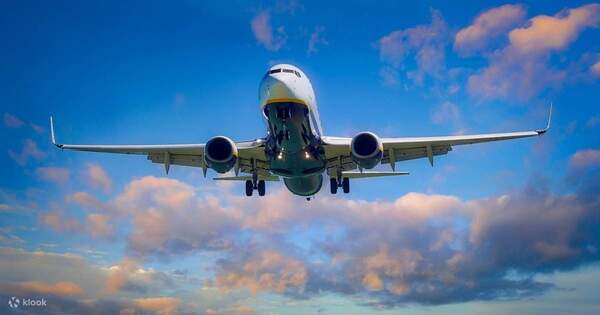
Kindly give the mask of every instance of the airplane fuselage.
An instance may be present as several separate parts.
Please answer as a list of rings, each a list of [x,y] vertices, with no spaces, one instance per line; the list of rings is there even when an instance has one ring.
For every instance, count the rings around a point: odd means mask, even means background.
[[[265,151],[270,166],[271,172],[284,178],[285,186],[295,194],[303,196],[311,196],[318,192],[322,186],[323,178],[322,174],[327,165],[320,139],[322,135],[322,131],[313,88],[307,76],[299,68],[285,64],[280,64],[271,67],[262,79],[259,90],[259,100],[262,112],[267,125],[268,133]]]

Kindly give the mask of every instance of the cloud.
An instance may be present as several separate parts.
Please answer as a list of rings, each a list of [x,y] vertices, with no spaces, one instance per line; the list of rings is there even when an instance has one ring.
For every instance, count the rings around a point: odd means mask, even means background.
[[[318,26],[315,26],[314,31],[311,33],[309,38],[307,52],[306,52],[309,56],[314,54],[318,52],[319,50],[318,45],[328,45],[328,42],[322,35],[325,29],[324,27],[320,26],[316,25]]]
[[[422,86],[427,78],[437,79],[441,77],[445,69],[445,51],[446,47],[449,42],[449,32],[448,27],[440,12],[436,10],[431,10],[432,20],[431,24],[421,25],[411,28],[391,32],[378,40],[377,45],[382,65],[380,72],[385,84],[392,85],[399,83],[397,76],[398,70],[408,68],[407,57],[414,59],[415,66],[415,70],[407,71],[407,78],[417,85]]]
[[[80,286],[72,282],[65,281],[63,282],[49,283],[38,281],[26,281],[24,282],[17,282],[16,286],[19,292],[28,292],[45,295],[49,294],[56,295],[64,296],[81,295],[83,291]]]
[[[58,232],[62,232],[77,233],[83,231],[83,224],[79,221],[75,219],[65,217],[62,211],[59,210],[48,213],[40,215],[41,222]]]
[[[595,63],[591,66],[591,72],[595,75],[600,75],[600,61],[599,61]]]
[[[489,10],[482,13],[474,20],[473,24],[460,30],[455,36],[454,45],[454,50],[458,52],[462,55],[471,55],[487,48],[498,36],[506,34],[511,29],[525,21],[526,15],[526,9],[521,5],[506,4]]]
[[[115,204],[119,211],[132,214],[133,228],[129,237],[129,250],[138,255],[163,255],[167,256],[189,252],[196,250],[214,250],[226,248],[231,245],[231,235],[238,227],[237,214],[222,207],[214,197],[199,198],[191,187],[177,180],[149,176],[133,181],[127,185],[124,191],[116,197]]]
[[[394,200],[363,201],[322,196],[308,203],[297,203],[295,198],[282,188],[260,199],[241,198],[226,191],[218,197],[200,194],[191,186],[178,180],[148,176],[133,180],[107,204],[115,208],[114,212],[105,212],[101,221],[128,225],[127,256],[120,264],[102,269],[101,289],[94,289],[110,296],[128,294],[148,294],[152,296],[166,296],[156,287],[169,288],[175,281],[166,274],[142,267],[145,260],[180,257],[201,253],[214,253],[217,258],[207,285],[229,294],[240,292],[281,294],[293,299],[304,299],[328,293],[356,298],[359,302],[378,308],[410,304],[442,304],[478,300],[520,299],[552,290],[553,284],[540,281],[538,275],[561,270],[570,270],[599,260],[600,193],[596,183],[600,179],[594,153],[575,153],[571,160],[586,176],[577,177],[569,194],[554,193],[544,178],[533,178],[525,187],[497,196],[466,200],[451,195],[407,193]],[[84,292],[88,292],[84,285],[72,278],[44,279],[48,283],[69,281],[79,284]],[[69,198],[93,205],[87,196]],[[63,220],[54,220],[59,228],[68,229]],[[209,308],[221,311],[219,307],[204,305]]]
[[[576,152],[570,157],[568,165],[568,180],[572,182],[572,181],[576,180],[591,170],[600,169],[600,150],[590,149],[583,149]]]
[[[36,169],[36,174],[39,179],[46,181],[52,182],[59,185],[63,185],[69,181],[70,173],[69,169],[58,167],[41,167]]]
[[[3,116],[3,120],[5,128],[19,128],[23,126],[24,122],[17,117],[9,113],[5,112]]]
[[[548,16],[542,15],[532,18],[529,26],[512,30],[509,35],[511,45],[524,54],[534,54],[543,53],[548,51],[564,49],[577,38],[580,32],[589,27],[598,27],[600,20],[600,4],[589,4],[574,9],[570,9],[555,16]]]
[[[254,294],[265,291],[269,292],[284,293],[289,290],[297,290],[302,291],[306,282],[307,272],[303,263],[299,260],[286,256],[279,252],[270,250],[252,250],[252,251],[244,253],[244,257],[234,257],[221,262],[221,267],[217,274],[215,282],[217,287],[221,289],[226,290],[245,288],[249,290]]]
[[[154,313],[158,315],[170,315],[175,314],[180,303],[180,301],[178,298],[166,297],[154,297],[152,298],[144,298],[134,299],[133,301],[143,309]]]
[[[565,49],[575,40],[584,29],[597,26],[600,21],[600,4],[591,4],[561,12],[554,16],[539,15],[531,19],[529,25],[514,29],[509,33],[509,44],[504,48],[493,53],[488,56],[489,65],[478,72],[470,76],[468,80],[468,90],[471,95],[482,98],[517,99],[526,100],[536,96],[548,88],[558,88],[566,78],[566,71],[552,68],[548,66],[548,60],[552,54]]]
[[[94,188],[102,188],[105,192],[109,192],[112,188],[112,181],[101,166],[94,164],[88,164],[85,175],[89,185]]]
[[[271,51],[278,51],[284,46],[287,39],[287,35],[283,26],[278,27],[274,32],[271,23],[271,10],[262,10],[255,15],[251,21],[251,28],[253,33],[256,40],[267,49]]]
[[[23,144],[22,148],[21,153],[16,153],[10,149],[8,152],[9,156],[14,160],[21,166],[25,166],[30,158],[34,158],[35,159],[40,160],[46,157],[46,153],[40,150],[37,145],[34,141],[30,139],[26,139]]]
[[[437,107],[431,115],[431,119],[434,124],[441,124],[447,122],[455,124],[459,123],[461,119],[461,115],[460,110],[457,105],[449,101],[445,101]]]

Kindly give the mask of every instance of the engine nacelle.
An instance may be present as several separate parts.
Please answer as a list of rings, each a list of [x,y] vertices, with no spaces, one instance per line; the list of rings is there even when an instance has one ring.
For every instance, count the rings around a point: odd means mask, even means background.
[[[226,173],[234,167],[238,157],[238,150],[234,142],[229,138],[222,136],[217,136],[210,139],[206,144],[204,150],[204,160],[208,167],[219,173]]]
[[[353,137],[351,143],[351,155],[354,162],[361,168],[370,169],[374,167],[380,163],[383,156],[383,145],[381,139],[371,132],[361,132]]]

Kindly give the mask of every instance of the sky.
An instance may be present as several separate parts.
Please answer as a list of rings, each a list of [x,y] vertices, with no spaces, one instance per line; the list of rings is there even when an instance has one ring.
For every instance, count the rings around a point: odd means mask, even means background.
[[[538,1],[507,3],[496,1],[347,1],[335,2],[265,1],[261,2],[143,1],[4,1],[0,6],[0,164],[0,300],[46,299],[48,305],[11,307],[2,301],[2,314],[418,314],[599,314],[600,278],[600,4],[581,1]],[[152,164],[145,157],[61,151],[50,144],[49,116],[53,114],[58,142],[97,144],[202,143],[219,134],[241,141],[266,136],[258,101],[258,82],[271,65],[284,62],[299,66],[308,76],[314,86],[325,135],[350,137],[365,129],[383,137],[426,136],[533,130],[545,127],[550,103],[554,104],[552,127],[543,137],[457,147],[446,156],[436,157],[432,168],[426,159],[396,163],[397,171],[410,171],[409,177],[353,180],[351,194],[330,195],[327,186],[309,202],[288,192],[282,183],[267,183],[267,197],[245,197],[243,184],[213,182],[214,172],[203,178],[201,169],[174,166],[166,176],[162,165]]]

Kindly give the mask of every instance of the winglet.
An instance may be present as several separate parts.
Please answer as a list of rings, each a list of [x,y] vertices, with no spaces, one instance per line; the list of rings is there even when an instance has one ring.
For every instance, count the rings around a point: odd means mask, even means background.
[[[550,106],[550,107],[548,119],[546,127],[543,129],[536,130],[536,132],[539,134],[537,135],[541,135],[545,133],[550,129],[552,116],[553,104],[551,101]]]
[[[57,144],[55,136],[54,126],[53,122],[53,118],[54,117],[50,116],[50,120],[51,136],[51,140],[52,144],[60,148],[62,148],[62,144]]]

